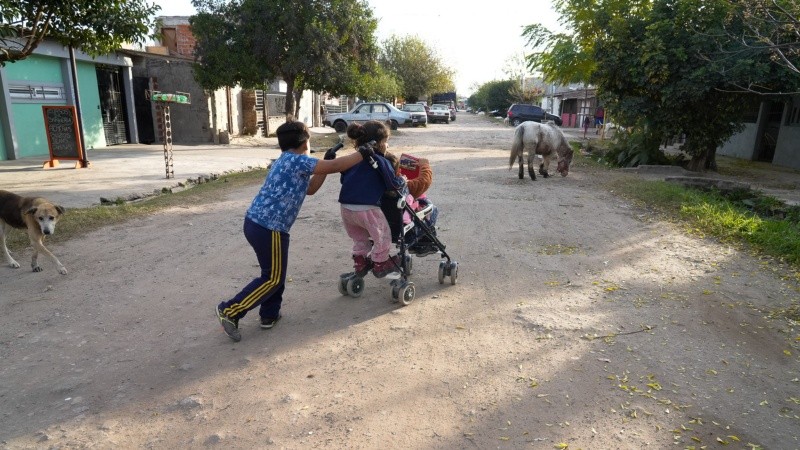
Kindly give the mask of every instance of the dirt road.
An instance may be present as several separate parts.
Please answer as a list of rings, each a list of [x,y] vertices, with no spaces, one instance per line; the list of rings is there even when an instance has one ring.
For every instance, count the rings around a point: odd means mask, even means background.
[[[332,176],[317,195],[308,198],[293,229],[288,283],[281,322],[272,330],[260,331],[255,312],[241,321],[243,340],[234,344],[221,331],[211,309],[221,299],[230,297],[258,272],[257,263],[241,232],[243,214],[259,186],[241,190],[209,206],[188,205],[121,226],[107,228],[53,248],[71,273],[63,277],[45,260],[43,274],[0,267],[0,448],[414,448],[524,448],[619,449],[707,447],[783,449],[800,448],[799,330],[767,317],[767,311],[798,299],[798,286],[780,278],[776,267],[727,246],[693,237],[634,208],[605,188],[608,177],[626,176],[575,164],[568,177],[521,181],[507,165],[512,129],[462,112],[456,122],[396,132],[389,150],[430,158],[436,176],[429,196],[440,207],[439,235],[459,265],[458,285],[438,284],[436,256],[415,259],[416,300],[406,308],[390,301],[388,281],[369,278],[362,298],[341,297],[335,282],[350,267],[350,243],[342,228],[337,204],[338,180]]]

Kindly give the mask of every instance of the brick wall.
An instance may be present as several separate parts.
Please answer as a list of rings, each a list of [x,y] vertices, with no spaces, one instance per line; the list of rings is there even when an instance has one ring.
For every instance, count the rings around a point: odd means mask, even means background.
[[[188,24],[178,24],[176,27],[176,45],[175,52],[179,55],[192,57],[193,55],[196,41]]]

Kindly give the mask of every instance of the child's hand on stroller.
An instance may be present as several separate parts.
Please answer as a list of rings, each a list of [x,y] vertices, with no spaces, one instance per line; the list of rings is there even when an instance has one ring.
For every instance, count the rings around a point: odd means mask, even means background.
[[[375,143],[372,140],[371,142],[363,145],[358,148],[358,151],[361,155],[364,160],[366,160],[373,156],[375,153],[373,147]]]

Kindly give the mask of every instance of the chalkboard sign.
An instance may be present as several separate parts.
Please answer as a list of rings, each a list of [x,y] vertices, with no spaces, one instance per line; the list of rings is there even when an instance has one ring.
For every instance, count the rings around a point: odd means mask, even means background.
[[[79,131],[74,106],[42,106],[44,115],[45,125],[51,160],[82,160],[83,156],[80,142]]]

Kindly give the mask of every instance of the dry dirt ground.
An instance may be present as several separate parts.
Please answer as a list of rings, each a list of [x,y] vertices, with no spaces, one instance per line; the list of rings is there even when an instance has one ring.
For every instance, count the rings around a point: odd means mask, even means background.
[[[393,153],[408,152],[431,159],[436,177],[430,195],[440,209],[439,235],[460,267],[457,285],[437,282],[438,257],[415,258],[416,300],[406,308],[391,302],[388,281],[367,277],[364,295],[356,299],[339,295],[336,279],[350,267],[350,244],[341,225],[336,201],[338,180],[332,176],[318,194],[308,198],[292,231],[289,276],[281,322],[272,330],[262,331],[254,312],[241,322],[243,341],[234,344],[221,331],[211,308],[236,292],[258,272],[257,262],[241,231],[243,214],[259,186],[244,189],[207,207],[187,206],[91,233],[53,248],[71,272],[62,277],[46,259],[42,274],[0,267],[0,448],[320,448],[379,449],[526,448],[547,449],[800,448],[800,331],[767,313],[799,299],[798,287],[778,265],[710,240],[693,237],[622,200],[605,187],[609,177],[632,176],[575,164],[567,178],[521,180],[507,167],[512,128],[462,113],[454,124],[398,131],[390,141]]]

